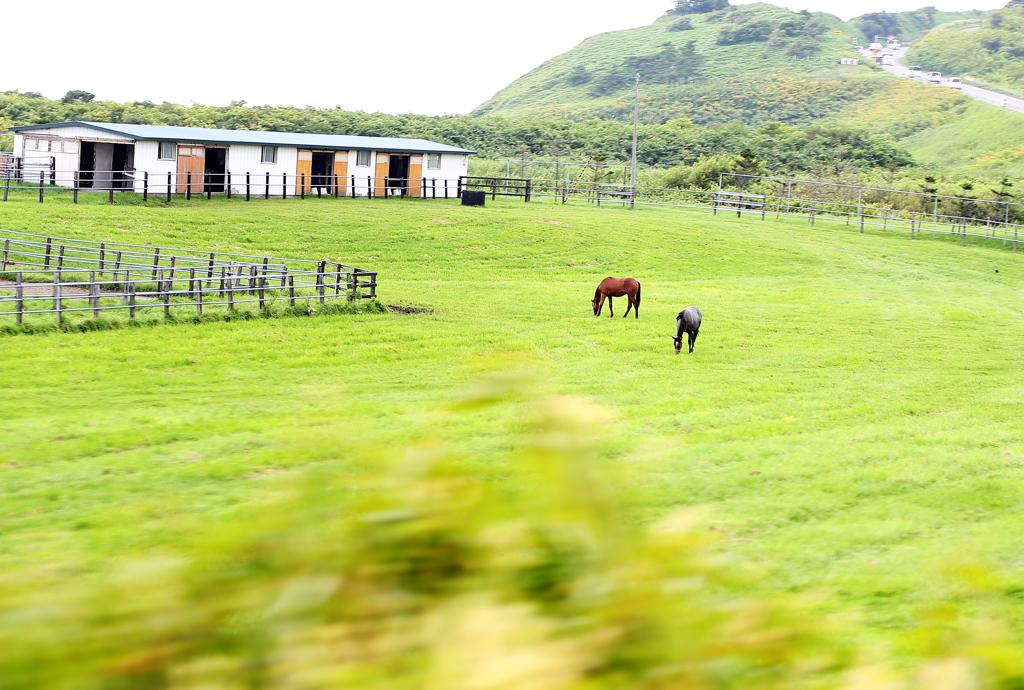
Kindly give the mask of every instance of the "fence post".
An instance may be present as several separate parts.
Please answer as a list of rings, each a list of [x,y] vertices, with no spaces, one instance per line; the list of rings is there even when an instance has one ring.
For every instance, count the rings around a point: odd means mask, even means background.
[[[351,175],[350,185],[351,197],[356,199],[356,184],[355,175]]]
[[[227,289],[228,311],[230,312],[234,310],[234,297],[235,281],[233,276],[229,275],[229,279],[227,282]]]
[[[136,284],[130,281],[127,286],[129,297],[129,315],[130,319],[135,319],[136,303]],[[127,271],[126,276],[127,278]]]
[[[250,172],[246,171],[246,201],[250,201],[251,199]]]
[[[282,173],[282,198],[287,200],[287,173]]]
[[[529,203],[531,199],[532,187],[532,180],[527,179],[525,189],[525,203]]]
[[[195,292],[195,271],[194,267],[189,269],[188,295],[190,298],[194,296]]]
[[[76,204],[79,202],[79,194],[80,172],[76,170],[73,175],[73,203]]]
[[[166,201],[169,205],[171,203],[172,189],[172,173],[168,172],[167,175],[166,197]]]
[[[226,180],[225,188],[226,198],[231,200],[231,174],[228,170],[225,175],[225,182]]]
[[[6,202],[8,201],[10,182],[10,175],[9,173],[5,176],[4,183],[3,201]]]
[[[208,201],[212,199],[212,185],[208,178],[210,176],[204,173],[203,177],[203,181],[204,189]]]
[[[7,264],[9,263],[9,250],[10,240],[6,239],[4,243],[3,257],[0,263],[0,269],[5,269]]]
[[[191,200],[192,182],[192,173],[187,171],[186,178],[186,200],[189,201]]]
[[[52,243],[52,238],[47,238],[46,246],[44,264],[44,268],[49,268],[50,264],[51,249]]]
[[[457,191],[456,198],[461,198],[462,194],[462,179],[461,175],[457,181]],[[447,183],[446,185],[446,191],[447,189]]]
[[[196,299],[197,315],[200,316],[202,315],[203,301],[203,286],[201,278],[198,284],[198,290],[196,293]]]
[[[173,282],[165,280],[166,274],[161,268],[159,279],[159,284],[158,288],[160,295],[160,299],[163,304],[164,318],[170,318],[170,307],[169,302],[170,292]]]
[[[21,325],[23,321],[23,314],[24,308],[23,297],[22,272],[16,272],[15,298],[16,300],[16,321],[17,325]]]
[[[911,212],[911,239],[914,239],[915,235],[915,222],[916,216],[915,212]]]
[[[113,271],[114,272],[114,276],[116,279],[116,274],[119,269],[122,256],[122,252],[117,250],[115,257],[115,263]]]
[[[160,250],[157,246],[154,250],[153,266],[152,275],[152,280],[156,280],[159,263],[159,256]]]
[[[96,282],[95,277],[95,272],[90,272],[90,281],[89,290],[91,306],[93,307],[94,318],[99,318],[99,286]]]
[[[270,173],[267,171],[265,181],[264,196],[265,200],[270,198],[269,192],[270,184]]]
[[[53,278],[53,305],[56,315],[56,320],[59,325],[62,321],[62,290],[60,282],[60,271],[54,271]]]
[[[325,299],[324,300],[325,289],[324,291],[325,277],[324,273],[326,264],[325,260],[318,263],[317,277],[316,284],[318,293],[320,297],[320,303],[324,305]]]
[[[144,171],[143,184],[143,198],[144,202],[148,202],[148,193],[149,189],[148,178],[148,171]]]
[[[295,295],[294,280],[294,276],[288,276],[289,298],[289,302],[291,307],[295,307]]]
[[[810,223],[813,228],[815,224],[816,201],[815,199],[812,203],[810,213]]]
[[[43,203],[44,199],[45,173],[41,171],[39,178],[39,203]]]

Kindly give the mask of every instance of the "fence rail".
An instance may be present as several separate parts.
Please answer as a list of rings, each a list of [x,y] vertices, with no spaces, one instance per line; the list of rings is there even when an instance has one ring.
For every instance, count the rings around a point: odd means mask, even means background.
[[[59,323],[71,313],[90,312],[96,317],[108,310],[128,310],[132,319],[138,310],[161,310],[168,316],[173,308],[195,308],[197,314],[210,307],[225,307],[232,311],[239,304],[253,303],[264,309],[277,302],[293,307],[303,302],[376,297],[377,273],[333,262],[255,256],[55,238],[0,230],[0,317],[12,317],[21,325],[27,315],[54,314]]]
[[[909,230],[913,238],[922,233],[956,235],[965,243],[968,236],[1000,241],[1017,251],[1024,227],[1011,221],[1011,209],[1017,205],[1004,202],[988,202],[998,213],[999,218],[988,218],[941,212],[941,201],[962,202],[981,201],[964,198],[906,193],[929,200],[930,209],[914,211],[889,208],[865,203],[863,191],[901,193],[896,190],[859,188],[842,185],[830,185],[861,191],[850,200],[800,197],[791,193],[801,184],[812,185],[819,184],[793,180],[787,194],[752,194],[728,190],[707,191],[641,187],[611,183],[575,182],[564,180],[530,179],[531,198],[553,198],[564,203],[584,201],[598,205],[615,204],[623,207],[650,206],[693,209],[716,213],[723,211],[759,215],[763,220],[769,216],[802,218],[813,225],[822,220],[837,221],[856,225],[862,233],[866,227]],[[502,187],[501,178],[466,178],[465,188],[487,191]],[[509,180],[511,188],[517,180]]]

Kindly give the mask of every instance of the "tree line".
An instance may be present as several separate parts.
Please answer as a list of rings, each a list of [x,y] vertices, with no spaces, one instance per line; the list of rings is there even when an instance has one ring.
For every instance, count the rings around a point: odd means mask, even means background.
[[[178,126],[372,136],[422,138],[475,150],[481,158],[538,158],[580,161],[623,162],[629,160],[632,132],[630,124],[609,120],[574,121],[570,119],[395,115],[317,108],[293,108],[277,106],[251,106],[239,101],[226,106],[181,105],[169,103],[95,101],[88,92],[75,91],[64,99],[52,100],[33,93],[0,92],[0,124],[5,127],[77,120]],[[836,160],[844,160],[862,167],[908,166],[914,162],[907,151],[890,140],[858,129],[812,126],[801,128],[776,124],[755,128],[735,124],[703,126],[681,117],[662,124],[641,125],[638,150],[640,164],[657,169],[694,163],[702,157],[751,149],[774,171],[791,173],[810,170]]]

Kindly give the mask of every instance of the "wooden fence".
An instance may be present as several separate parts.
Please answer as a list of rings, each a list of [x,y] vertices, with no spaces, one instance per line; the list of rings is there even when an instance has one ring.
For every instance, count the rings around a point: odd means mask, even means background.
[[[161,312],[169,317],[173,310],[192,309],[199,315],[214,307],[233,310],[240,304],[253,303],[266,310],[275,303],[290,306],[317,301],[322,305],[329,300],[376,298],[377,273],[333,262],[253,256],[64,239],[0,230],[0,317],[14,318],[19,325],[30,315],[54,314],[58,322],[75,313],[89,313],[98,318],[103,311],[126,310],[133,319],[138,311]]]

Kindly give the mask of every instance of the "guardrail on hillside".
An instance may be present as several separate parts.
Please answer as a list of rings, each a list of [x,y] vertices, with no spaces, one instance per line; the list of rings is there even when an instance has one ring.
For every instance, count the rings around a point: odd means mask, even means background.
[[[13,317],[18,325],[29,315],[54,314],[59,323],[69,314],[90,311],[95,318],[105,311],[128,310],[132,319],[139,310],[160,311],[169,316],[172,309],[193,308],[200,315],[213,306],[234,310],[238,304],[254,303],[264,310],[277,303],[294,307],[300,302],[376,298],[377,273],[332,262],[255,256],[55,238],[1,230],[0,294],[0,310],[0,317]]]

